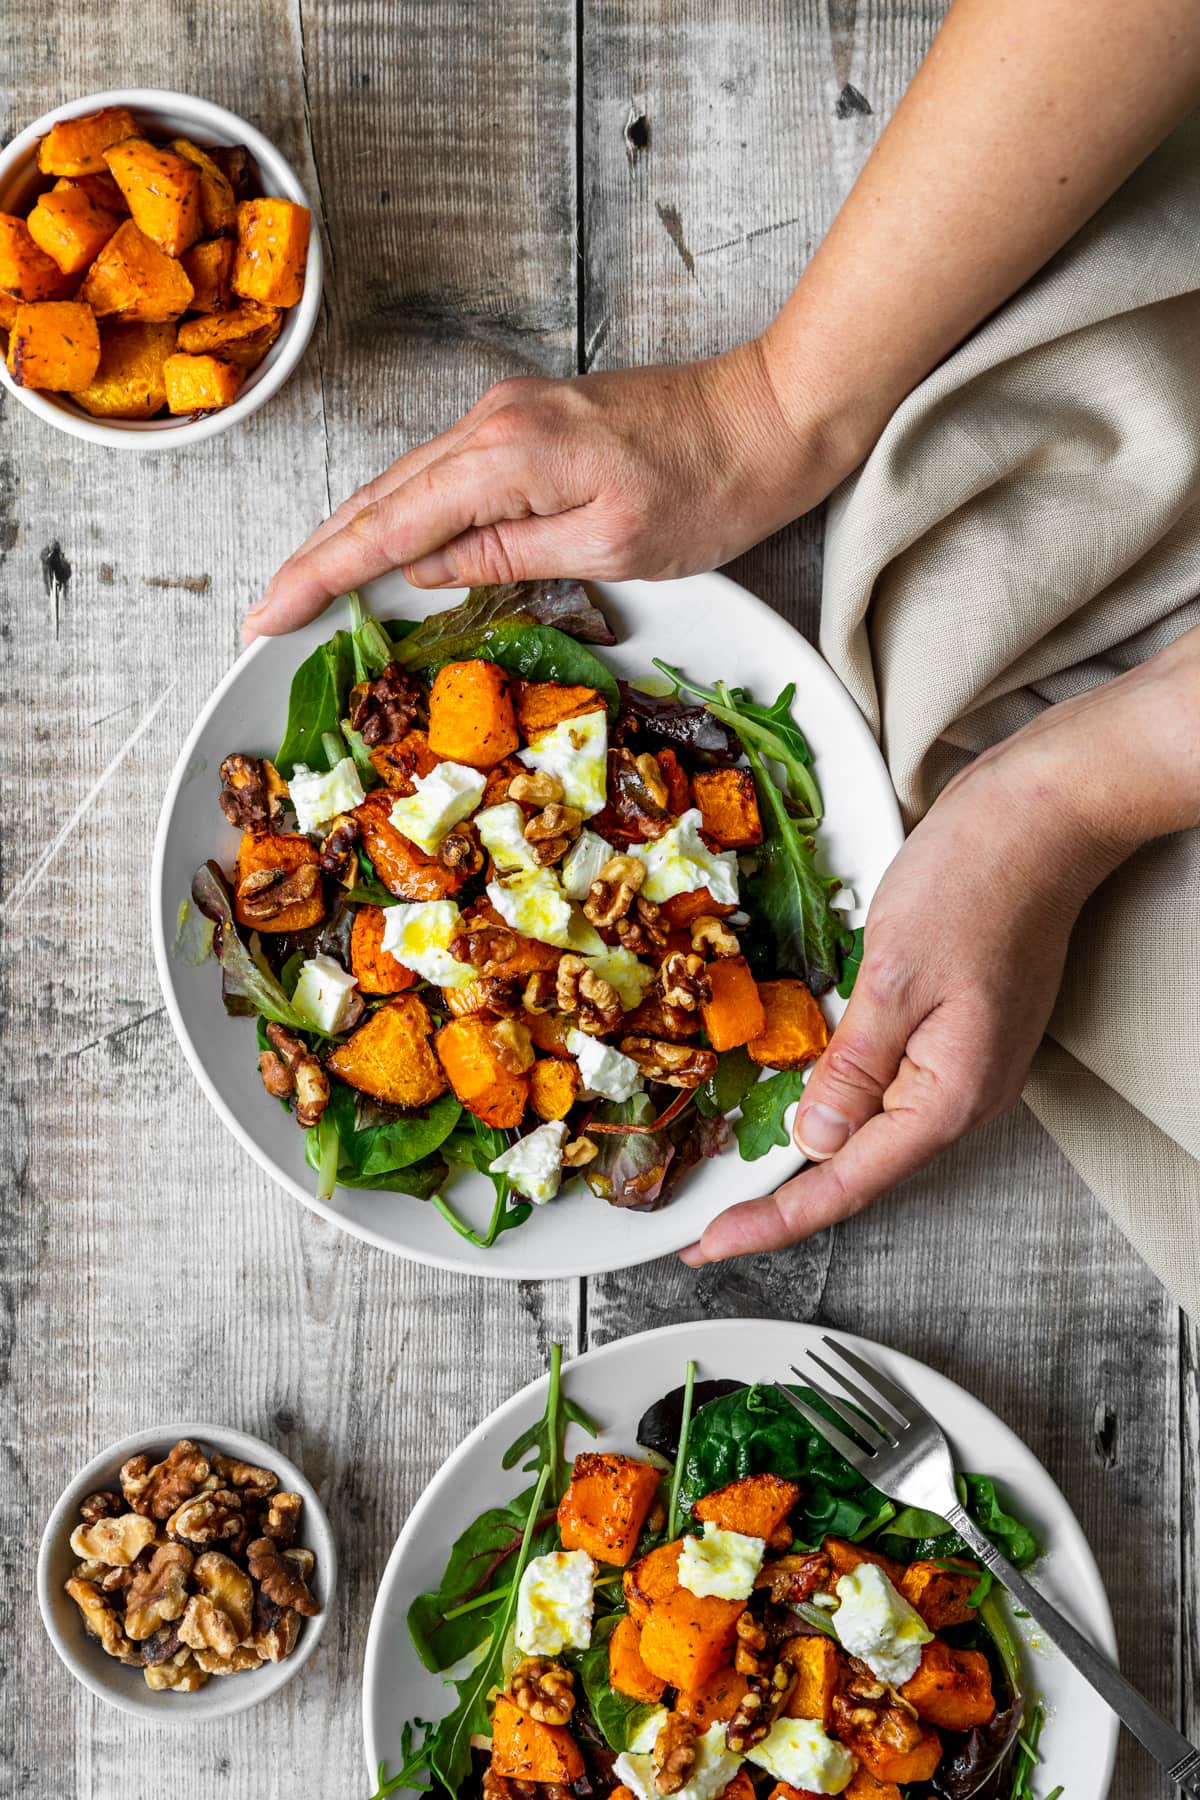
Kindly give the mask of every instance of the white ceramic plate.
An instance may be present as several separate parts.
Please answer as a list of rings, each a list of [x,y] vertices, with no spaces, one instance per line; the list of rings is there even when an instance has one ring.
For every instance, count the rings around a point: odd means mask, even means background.
[[[452,1541],[488,1503],[506,1500],[519,1490],[517,1480],[500,1469],[504,1449],[544,1411],[546,1382],[542,1377],[501,1406],[454,1451],[414,1506],[391,1554],[376,1599],[365,1651],[363,1697],[366,1760],[371,1781],[380,1762],[399,1767],[402,1723],[415,1717],[435,1720],[446,1713],[452,1694],[422,1666],[410,1644],[404,1618],[415,1595],[438,1585]],[[842,1333],[827,1333],[861,1350],[923,1402],[948,1432],[961,1468],[994,1476],[1013,1505],[1037,1532],[1046,1552],[1033,1571],[1034,1583],[1098,1646],[1116,1660],[1112,1617],[1093,1555],[1064,1497],[1038,1460],[1002,1422],[962,1388],[912,1358]],[[636,1453],[635,1428],[646,1406],[681,1383],[687,1358],[697,1360],[699,1378],[777,1380],[811,1348],[819,1350],[824,1328],[775,1321],[727,1320],[677,1325],[634,1336],[585,1355],[564,1370],[564,1388],[604,1429],[596,1442],[572,1426],[566,1443],[569,1456],[583,1448]],[[1031,1683],[1048,1711],[1036,1788],[1043,1794],[1062,1783],[1073,1800],[1103,1800],[1109,1789],[1119,1734],[1115,1718],[1071,1666],[1044,1642],[1026,1650]]]
[[[577,1184],[486,1252],[457,1236],[432,1207],[398,1194],[340,1189],[328,1205],[316,1202],[300,1129],[260,1088],[252,1024],[227,1018],[222,1007],[219,976],[213,965],[192,966],[173,950],[178,914],[196,868],[209,856],[231,867],[238,838],[217,807],[219,764],[229,752],[271,753],[282,738],[291,678],[298,665],[348,617],[343,602],[295,635],[259,641],[238,660],[200,715],[179,757],[161,812],[151,887],[155,956],[169,1016],[200,1084],[236,1140],[291,1194],[341,1227],[387,1250],[430,1264],[496,1278],[546,1279],[604,1272],[659,1257],[695,1241],[710,1220],[732,1203],[768,1192],[799,1167],[797,1152],[782,1146],[750,1165],[731,1152],[691,1171],[674,1201],[656,1213],[615,1210]],[[653,655],[681,664],[702,683],[724,676],[770,701],[790,679],[797,683],[795,713],[812,747],[827,812],[821,835],[828,864],[864,906],[903,839],[897,804],[879,750],[852,700],[816,651],[775,612],[725,577],[713,574],[672,582],[595,585],[620,642],[600,654],[622,676],[650,675]],[[417,592],[396,574],[371,585],[364,598],[379,617],[419,616],[453,603],[458,595]],[[475,1172],[455,1175],[451,1196],[457,1209],[477,1225],[486,1223],[492,1204],[491,1184]],[[832,995],[826,1010],[833,1021],[843,1005]]]

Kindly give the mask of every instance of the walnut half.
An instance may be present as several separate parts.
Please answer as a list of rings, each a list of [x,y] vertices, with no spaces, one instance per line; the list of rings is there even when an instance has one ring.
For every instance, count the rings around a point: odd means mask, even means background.
[[[621,1040],[619,1050],[633,1060],[647,1079],[682,1089],[693,1089],[707,1081],[716,1071],[718,1058],[715,1053],[683,1043],[675,1043],[643,1037],[631,1036]]]

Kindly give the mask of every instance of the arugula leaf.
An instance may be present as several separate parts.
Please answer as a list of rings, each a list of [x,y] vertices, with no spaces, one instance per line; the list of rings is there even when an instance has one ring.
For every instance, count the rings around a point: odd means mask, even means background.
[[[401,1767],[391,1779],[386,1777],[386,1766],[382,1761],[377,1768],[377,1788],[371,1800],[382,1800],[407,1788],[420,1792],[431,1792],[431,1784],[418,1782],[415,1777],[428,1769],[429,1744],[434,1728],[430,1722],[418,1719],[404,1724],[401,1736]]]
[[[716,1072],[696,1091],[696,1104],[699,1111],[709,1118],[725,1115],[744,1103],[746,1097],[759,1080],[762,1072],[760,1066],[752,1061],[744,1046],[719,1053]]]
[[[678,669],[656,658],[652,663],[680,688],[701,698],[714,718],[733,729],[749,756],[751,751],[779,765],[784,770],[787,795],[808,814],[810,827],[820,821],[823,811],[822,797],[812,772],[812,756],[806,741],[790,710],[795,698],[795,683],[789,683],[769,708],[753,701],[745,688],[729,688],[722,682],[708,689],[690,680]]]
[[[576,1423],[595,1438],[599,1428],[588,1414],[562,1392],[561,1381],[562,1347],[557,1344],[551,1344],[548,1392],[543,1417],[518,1436],[503,1455],[501,1467],[508,1471],[532,1451],[532,1461],[523,1465],[525,1473],[536,1473],[546,1467],[549,1471],[549,1493],[557,1504],[570,1479],[564,1476],[563,1448],[567,1423]]]
[[[282,776],[289,780],[297,763],[321,768],[323,759],[322,741],[325,733],[340,735],[340,722],[355,675],[354,651],[350,632],[339,630],[325,643],[319,646],[298,668],[291,682],[287,720],[282,744],[274,760]]]
[[[836,986],[837,993],[844,998],[849,998],[852,992],[862,963],[864,950],[864,928],[860,926],[852,930],[850,947],[843,949],[841,975]]]
[[[492,1182],[496,1196],[491,1217],[484,1233],[480,1234],[456,1213],[443,1196],[434,1196],[434,1205],[444,1219],[463,1238],[481,1248],[491,1248],[499,1236],[524,1224],[532,1216],[533,1206],[528,1200],[512,1201],[510,1184],[506,1175],[492,1173],[490,1165],[510,1145],[507,1132],[487,1126],[476,1115],[467,1113],[462,1121],[463,1130],[455,1132],[446,1142],[447,1152],[470,1162]]]
[[[790,1140],[785,1123],[786,1110],[802,1095],[804,1082],[802,1071],[781,1071],[759,1082],[748,1091],[741,1103],[741,1117],[734,1121],[733,1127],[742,1160],[754,1161],[767,1154],[773,1147],[788,1144]]]
[[[674,1540],[680,1533],[680,1491],[683,1472],[688,1456],[697,1365],[693,1359],[686,1364],[678,1444],[669,1490],[667,1514],[667,1532],[669,1540]]]
[[[609,1748],[617,1752],[625,1751],[656,1707],[630,1698],[612,1688],[609,1679],[609,1640],[624,1612],[616,1611],[596,1622],[590,1647],[567,1658],[577,1673],[592,1716]]]
[[[197,870],[192,882],[191,895],[194,906],[213,923],[212,951],[222,967],[222,988],[227,1012],[245,1017],[254,1014],[309,1035],[320,1035],[293,1007],[287,994],[256,948],[256,934],[247,946],[240,936],[235,919],[232,892],[218,864],[210,859]]]

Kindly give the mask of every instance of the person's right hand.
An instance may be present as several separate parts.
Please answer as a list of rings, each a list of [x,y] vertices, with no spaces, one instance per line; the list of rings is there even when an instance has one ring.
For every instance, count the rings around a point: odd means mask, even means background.
[[[673,577],[720,565],[818,503],[849,469],[823,442],[821,430],[794,423],[799,399],[791,395],[786,417],[772,382],[765,347],[758,341],[704,362],[561,379],[512,379],[493,388],[449,431],[408,453],[346,501],[280,569],[242,628],[247,639],[292,631],[316,615],[336,596],[397,566],[420,586],[470,585],[559,576],[604,579]]]

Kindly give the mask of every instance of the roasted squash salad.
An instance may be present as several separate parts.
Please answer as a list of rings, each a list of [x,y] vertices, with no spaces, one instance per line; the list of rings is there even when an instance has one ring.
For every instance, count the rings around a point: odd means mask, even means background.
[[[145,136],[134,115],[120,106],[57,122],[39,143],[38,164],[43,184],[26,217],[0,212],[0,328],[8,334],[7,367],[19,387],[62,392],[97,419],[148,420],[165,414],[195,416],[227,406],[279,336],[284,310],[298,303],[303,290],[311,221],[309,210],[286,199],[254,195],[250,154],[243,146],[200,146],[183,137],[160,143]]]
[[[513,1800],[549,1789],[625,1800],[801,1800],[841,1793],[853,1800],[1025,1799],[1044,1717],[1026,1690],[1020,1651],[999,1590],[942,1518],[889,1503],[840,1458],[773,1388],[688,1378],[640,1420],[637,1455],[580,1453],[568,1471],[562,1445],[569,1422],[595,1434],[595,1425],[563,1392],[558,1348],[553,1349],[546,1414],[503,1458],[505,1470],[533,1451],[531,1487],[482,1513],[452,1547],[439,1588],[417,1596],[407,1620],[419,1659],[456,1689],[456,1705],[439,1722],[406,1728],[401,1769],[380,1768],[376,1800],[407,1787],[484,1800]],[[1018,1567],[1039,1554],[1033,1534],[1005,1510],[990,1477],[963,1476],[963,1501]]]
[[[388,1188],[431,1201],[459,1233],[488,1246],[576,1177],[615,1207],[661,1207],[691,1165],[734,1144],[748,1160],[787,1140],[783,1117],[828,1038],[818,996],[852,977],[858,944],[831,903],[840,883],[818,871],[814,835],[822,808],[806,745],[791,715],[791,687],[769,707],[723,685],[705,690],[663,664],[650,691],[616,680],[594,648],[614,639],[580,583],[556,582],[475,590],[462,605],[419,623],[375,621],[352,596],[352,624],[314,652],[293,679],[285,740],[272,759],[258,746],[232,746],[221,770],[220,808],[241,836],[229,864],[199,870],[192,899],[213,924],[229,1010],[259,1015],[259,1068],[266,1091],[292,1108],[323,1198],[339,1185]],[[445,1192],[452,1162],[487,1172],[496,1188],[491,1224],[477,1232],[455,1212]]]

